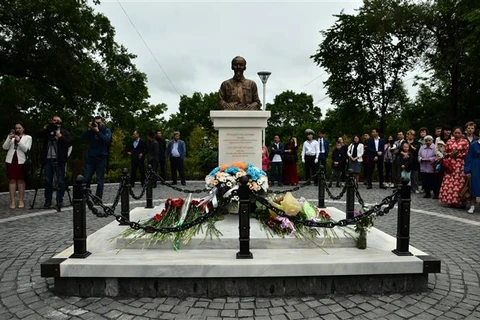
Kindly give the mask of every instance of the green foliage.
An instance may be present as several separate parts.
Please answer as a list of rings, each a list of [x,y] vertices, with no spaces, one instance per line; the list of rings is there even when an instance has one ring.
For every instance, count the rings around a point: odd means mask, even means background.
[[[339,108],[347,109],[338,114],[353,116],[366,113],[371,120],[378,120],[380,132],[384,132],[386,128],[386,115],[394,111],[398,111],[398,101],[403,89],[401,79],[413,66],[416,58],[422,51],[417,20],[410,12],[411,5],[409,1],[389,0],[366,0],[357,15],[338,14],[336,24],[326,31],[322,32],[324,38],[317,51],[312,57],[316,64],[327,70],[329,77],[325,84],[328,93],[334,104]],[[359,109],[353,114],[349,113],[354,109]]]
[[[105,180],[109,182],[119,182],[122,174],[122,170],[126,167],[130,171],[130,160],[126,153],[125,145],[124,143],[125,137],[125,133],[122,129],[118,128],[112,133],[112,140],[110,148],[109,157],[108,169],[105,176]]]
[[[304,132],[308,127],[314,130],[319,129],[320,119],[322,115],[319,107],[314,106],[312,96],[305,93],[298,93],[288,90],[281,93],[274,98],[274,104],[266,104],[266,110],[271,110],[271,117],[268,121],[268,126],[266,130],[266,144],[268,145],[275,135],[280,135],[282,141],[288,141],[290,136],[294,135],[298,137],[300,142],[304,136]]]
[[[137,70],[132,60],[136,57],[114,41],[115,32],[108,19],[88,6],[87,1],[41,0],[27,0],[23,1],[5,0],[0,3],[0,107],[7,112],[0,120],[0,128],[8,127],[15,121],[24,121],[27,126],[35,131],[55,114],[61,115],[65,127],[74,127],[86,124],[94,113],[100,113],[113,121],[115,127],[131,128],[137,115],[137,110],[146,110],[150,108],[145,102],[148,97],[145,74]]]
[[[190,97],[183,95],[181,95],[178,113],[172,114],[166,125],[167,129],[170,133],[174,131],[180,131],[183,139],[187,139],[195,127],[199,126],[204,129],[207,133],[211,134],[215,132],[213,128],[213,123],[210,118],[210,110],[220,110],[219,103],[218,92],[206,94],[196,92]]]

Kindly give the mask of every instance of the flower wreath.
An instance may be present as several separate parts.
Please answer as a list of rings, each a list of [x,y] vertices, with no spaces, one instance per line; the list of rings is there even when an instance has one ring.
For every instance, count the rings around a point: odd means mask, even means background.
[[[233,190],[237,189],[239,185],[239,178],[243,176],[249,176],[249,180],[247,184],[251,191],[257,193],[262,193],[268,191],[268,178],[265,172],[249,163],[239,162],[234,162],[236,163],[222,165],[215,168],[206,176],[205,180],[207,189],[217,188],[219,195],[225,198],[229,198]],[[238,200],[238,196],[232,196],[230,200]]]

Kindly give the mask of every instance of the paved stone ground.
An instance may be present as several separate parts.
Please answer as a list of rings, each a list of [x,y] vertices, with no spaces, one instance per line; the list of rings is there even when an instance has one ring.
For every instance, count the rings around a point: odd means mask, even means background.
[[[52,293],[53,279],[40,278],[40,264],[72,244],[72,208],[64,208],[62,212],[40,209],[8,209],[8,194],[0,194],[0,319],[210,319],[255,319],[259,320],[330,319],[480,319],[480,256],[478,249],[480,242],[480,207],[474,215],[467,214],[465,210],[457,210],[443,207],[435,200],[421,198],[422,194],[412,194],[411,245],[442,259],[442,273],[429,276],[429,292],[416,294],[368,295],[337,295],[317,297],[265,298],[244,298],[230,297],[219,299],[188,298],[184,299],[168,298],[85,298],[58,296]],[[388,215],[377,219],[376,227],[392,235],[396,233],[396,209]],[[392,190],[367,189],[362,185],[360,191],[366,202],[374,204],[389,194]],[[89,214],[87,220],[89,234],[111,222],[112,218],[98,218]],[[183,196],[183,193],[162,187],[154,189],[154,199]],[[294,194],[309,199],[315,199],[318,191],[312,186],[307,186]],[[110,185],[106,188],[105,203],[112,203],[118,185]],[[187,182],[187,189],[203,189],[203,182]],[[334,206],[344,210],[345,204],[340,201],[327,201],[327,206]],[[40,207],[43,203],[42,189],[34,207]],[[28,201],[33,200],[33,192],[29,191],[27,197]],[[135,202],[131,206],[141,206],[143,202]],[[335,195],[340,190],[333,188]],[[134,190],[139,193],[138,187]]]

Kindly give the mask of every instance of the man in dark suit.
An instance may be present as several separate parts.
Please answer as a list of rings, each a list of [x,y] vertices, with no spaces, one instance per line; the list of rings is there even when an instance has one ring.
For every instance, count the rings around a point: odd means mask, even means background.
[[[284,154],[285,150],[284,145],[280,140],[280,137],[277,135],[274,136],[274,141],[271,145],[269,158],[270,162],[270,185],[273,186],[276,179],[279,186],[283,186],[283,168]]]
[[[152,132],[148,132],[146,138],[147,136],[147,151],[148,159],[147,164],[152,166],[152,170],[156,173],[157,171],[159,160],[159,146],[158,142],[154,139],[154,135]],[[157,186],[157,178],[152,176],[153,180],[153,187],[156,188]]]
[[[185,186],[186,185],[184,169],[184,161],[186,154],[186,148],[184,140],[180,140],[180,134],[178,131],[173,133],[173,140],[169,141],[166,151],[165,155],[170,161],[171,172],[172,178],[172,183],[173,185],[177,184],[177,170],[181,180],[181,184]]]
[[[328,157],[329,149],[329,142],[324,138],[324,134],[322,130],[318,130],[318,136],[317,140],[319,144],[319,158],[318,156],[319,161],[315,166],[315,173],[317,173],[321,164],[323,167],[325,171],[326,169],[326,161]],[[318,179],[315,180],[315,185],[318,185]]]
[[[133,141],[129,144],[128,153],[131,159],[131,176],[130,183],[132,187],[134,187],[136,176],[137,168],[140,172],[141,180],[142,187],[145,183],[145,156],[147,153],[147,146],[145,141],[141,139],[138,131],[133,131]]]
[[[384,189],[386,188],[383,184],[383,174],[384,152],[385,143],[384,139],[380,138],[377,129],[373,129],[371,133],[371,137],[369,138],[367,143],[368,147],[367,151],[368,153],[368,158],[369,162],[368,167],[368,182],[367,189],[372,189],[372,178],[375,165],[377,166],[379,185],[380,188]]]
[[[166,178],[166,159],[165,155],[166,151],[166,142],[164,138],[162,136],[162,132],[158,129],[155,134],[155,139],[158,143],[159,147],[159,163],[158,167],[160,176],[165,180]]]

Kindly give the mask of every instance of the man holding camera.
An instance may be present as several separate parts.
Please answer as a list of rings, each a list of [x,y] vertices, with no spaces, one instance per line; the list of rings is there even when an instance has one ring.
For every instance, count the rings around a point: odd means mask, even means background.
[[[45,191],[45,199],[44,208],[50,208],[52,205],[53,185],[54,174],[57,180],[56,200],[57,208],[63,207],[63,199],[65,191],[65,178],[66,164],[68,156],[68,150],[71,145],[71,138],[69,132],[61,127],[62,122],[60,116],[53,116],[51,123],[44,126],[44,127],[37,135],[38,138],[43,138],[44,140],[42,152],[42,165],[43,165],[46,182]]]
[[[90,188],[91,181],[94,174],[96,173],[97,177],[97,181],[96,196],[102,199],[104,187],[104,177],[108,155],[108,150],[112,136],[110,129],[105,126],[103,118],[100,116],[95,116],[93,121],[89,122],[87,131],[82,134],[81,139],[87,140],[89,144],[85,161],[85,173],[86,187]]]

